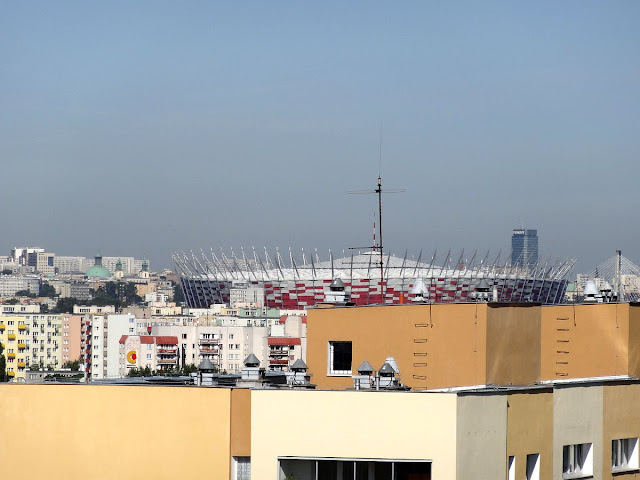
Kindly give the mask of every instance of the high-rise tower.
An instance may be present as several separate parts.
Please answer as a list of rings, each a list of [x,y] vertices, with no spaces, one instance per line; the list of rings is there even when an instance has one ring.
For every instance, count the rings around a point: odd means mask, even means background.
[[[538,238],[536,229],[530,229],[518,228],[513,230],[512,237],[512,257],[511,262],[512,266],[526,266],[531,267],[537,263],[538,259]]]

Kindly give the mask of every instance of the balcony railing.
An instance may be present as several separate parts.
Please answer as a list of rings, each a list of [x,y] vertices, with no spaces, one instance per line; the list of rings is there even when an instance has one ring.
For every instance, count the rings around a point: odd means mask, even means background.
[[[16,335],[14,334],[8,334],[8,340],[14,340],[16,339]]]
[[[177,359],[173,358],[175,359],[157,359],[157,363],[162,364],[175,364],[177,363]]]
[[[219,348],[201,347],[199,348],[200,352],[209,353],[219,353],[220,351],[220,349]]]
[[[26,344],[24,343],[18,343],[18,349],[24,349],[26,348]]]
[[[18,329],[21,330],[26,330],[26,325],[18,325]]]
[[[177,347],[175,348],[158,348],[157,351],[159,353],[176,353],[177,351]]]
[[[219,344],[221,340],[217,339],[199,339],[199,342],[202,344]]]
[[[0,324],[0,331],[4,330],[5,329],[5,325],[4,324]]]
[[[15,359],[16,355],[15,353],[8,353],[7,356],[7,358],[11,359]]]
[[[26,363],[24,362],[18,362],[18,367],[20,368],[24,368],[26,367]]]
[[[288,364],[288,360],[284,359],[285,360],[274,359],[270,359],[269,362],[270,364],[275,365],[286,365]]]
[[[6,373],[8,374],[7,375],[11,377],[14,377],[15,376],[15,372],[10,371]]]

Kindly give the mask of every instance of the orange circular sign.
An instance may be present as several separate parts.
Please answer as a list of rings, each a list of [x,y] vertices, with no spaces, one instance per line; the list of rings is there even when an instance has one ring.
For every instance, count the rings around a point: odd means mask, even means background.
[[[135,364],[137,359],[137,355],[135,351],[129,351],[127,354],[127,361],[132,364]]]

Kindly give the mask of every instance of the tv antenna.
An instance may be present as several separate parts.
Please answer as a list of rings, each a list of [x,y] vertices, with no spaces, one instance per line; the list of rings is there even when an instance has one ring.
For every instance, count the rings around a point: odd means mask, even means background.
[[[370,190],[355,190],[347,192],[350,194],[377,194],[378,198],[378,237],[377,246],[375,240],[372,249],[379,252],[379,261],[377,262],[380,270],[380,288],[383,304],[385,301],[384,272],[383,244],[382,209],[382,198],[383,190],[381,177],[381,173],[379,173],[376,189]],[[406,189],[388,189],[383,191],[386,193],[401,193],[406,191]],[[352,247],[356,249],[360,247]]]

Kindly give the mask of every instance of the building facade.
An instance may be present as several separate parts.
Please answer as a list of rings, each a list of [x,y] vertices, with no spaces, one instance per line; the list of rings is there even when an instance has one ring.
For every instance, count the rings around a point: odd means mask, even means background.
[[[511,243],[512,245],[511,266],[527,267],[531,268],[538,263],[538,238],[536,229],[527,229],[519,228],[513,230]]]

